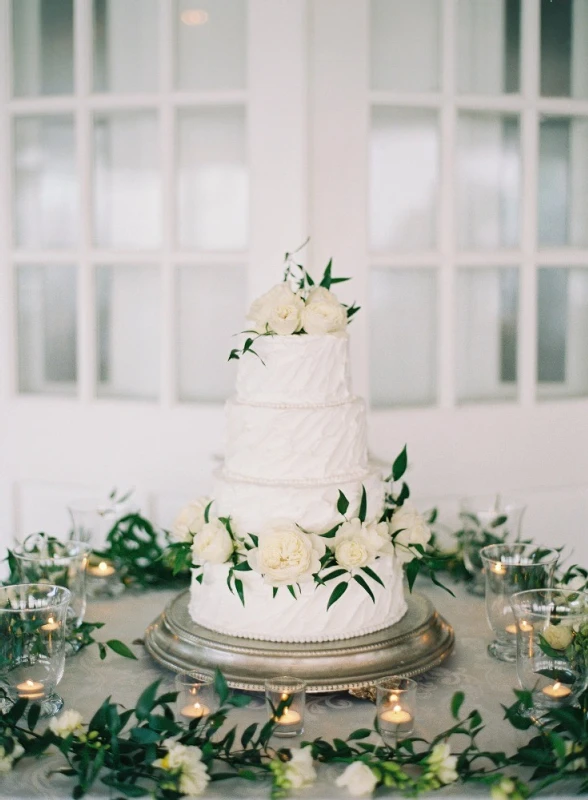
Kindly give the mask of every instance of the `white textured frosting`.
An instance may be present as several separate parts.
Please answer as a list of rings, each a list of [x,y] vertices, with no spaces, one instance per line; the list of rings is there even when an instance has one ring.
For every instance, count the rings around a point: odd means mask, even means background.
[[[229,400],[226,405],[227,421],[227,436],[225,463],[227,473],[253,478],[279,480],[336,479],[342,476],[358,476],[364,474],[367,468],[366,415],[363,399],[354,399],[337,405],[304,407],[282,406],[261,406]]]
[[[361,496],[361,487],[365,485],[367,500],[367,519],[379,519],[383,509],[385,487],[379,468],[372,468],[361,477],[349,478],[333,483],[320,483],[309,481],[303,484],[265,482],[237,479],[220,472],[216,475],[214,492],[216,513],[221,516],[231,516],[236,530],[240,532],[258,532],[270,518],[286,518],[294,520],[306,530],[318,533],[325,532],[342,520],[336,507],[340,489],[350,502],[348,517],[357,515]]]
[[[393,558],[388,556],[379,559],[371,565],[386,585],[383,587],[368,579],[372,585],[375,601],[352,579],[345,593],[327,612],[327,604],[333,585],[317,586],[313,583],[302,584],[300,596],[294,599],[285,587],[281,587],[276,597],[272,599],[272,589],[256,572],[242,572],[238,575],[244,584],[245,607],[236,595],[227,589],[228,565],[205,565],[202,585],[193,578],[189,610],[194,621],[214,631],[243,638],[289,642],[318,642],[345,639],[368,634],[393,624],[401,619],[407,610],[403,589],[403,571]]]
[[[259,357],[248,353],[238,361],[236,392],[238,400],[251,403],[287,403],[293,405],[306,405],[346,401],[351,398],[347,333],[316,335],[265,336],[256,340],[254,348]]]

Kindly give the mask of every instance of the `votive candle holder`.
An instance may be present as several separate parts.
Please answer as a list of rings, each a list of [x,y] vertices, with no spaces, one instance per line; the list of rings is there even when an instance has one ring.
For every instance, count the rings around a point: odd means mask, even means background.
[[[414,680],[400,676],[389,676],[376,681],[376,697],[378,725],[383,738],[397,740],[409,736],[413,733],[416,714],[417,684]]]
[[[301,680],[287,676],[279,676],[265,681],[265,692],[266,704],[270,720],[275,723],[274,735],[280,737],[292,737],[302,734],[304,730],[304,723],[306,692],[306,683]]]
[[[42,716],[52,716],[62,708],[64,702],[55,690],[63,675],[65,662],[65,636],[67,611],[71,598],[70,590],[62,587],[48,584],[24,584],[0,587],[0,682],[4,695],[0,700],[0,711],[5,712],[19,699],[25,699],[40,705]]]
[[[175,676],[175,687],[177,694],[176,705],[178,718],[186,722],[191,722],[195,720],[204,720],[218,709],[218,701],[214,686],[214,680],[212,676],[194,672],[180,673]]]
[[[488,646],[488,653],[498,660],[515,663],[517,655],[517,626],[510,601],[513,594],[524,590],[547,588],[552,585],[554,572],[559,555],[557,551],[527,544],[514,543],[508,544],[490,545],[480,550],[485,569],[485,578],[486,590],[485,595],[487,621],[496,638]]]

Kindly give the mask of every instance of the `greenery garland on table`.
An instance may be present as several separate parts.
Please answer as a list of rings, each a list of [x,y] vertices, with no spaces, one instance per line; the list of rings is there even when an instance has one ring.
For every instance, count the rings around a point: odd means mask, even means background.
[[[581,696],[580,706],[550,710],[540,721],[525,714],[532,704],[529,692],[516,692],[517,700],[509,707],[504,707],[505,719],[517,730],[534,730],[532,738],[512,754],[480,748],[478,738],[485,725],[477,709],[462,715],[464,693],[454,694],[450,709],[456,723],[429,742],[416,736],[402,740],[394,747],[380,738],[376,719],[374,729],[362,728],[329,742],[320,737],[297,748],[275,748],[271,742],[275,722],[251,723],[239,733],[236,726],[224,729],[232,709],[248,705],[250,697],[230,692],[222,675],[217,671],[214,684],[221,704],[218,711],[189,723],[177,721],[171,708],[177,693],[158,694],[159,681],[146,687],[133,709],[126,709],[107,698],[86,725],[78,712],[69,709],[50,721],[43,733],[38,731],[40,707],[22,699],[0,717],[0,779],[16,764],[29,758],[39,758],[57,748],[67,763],[55,771],[73,779],[72,798],[83,798],[98,781],[114,790],[116,798],[150,796],[156,800],[177,800],[202,794],[209,783],[228,779],[269,782],[272,799],[286,796],[290,790],[310,786],[317,778],[315,762],[345,766],[335,783],[355,796],[370,795],[377,787],[411,797],[458,782],[488,786],[494,800],[523,800],[558,782],[578,779],[578,792],[588,792],[588,691]],[[454,738],[466,740],[459,752],[451,752]],[[526,782],[518,776],[522,767],[533,770]],[[272,710],[275,717],[283,714],[288,700]]]

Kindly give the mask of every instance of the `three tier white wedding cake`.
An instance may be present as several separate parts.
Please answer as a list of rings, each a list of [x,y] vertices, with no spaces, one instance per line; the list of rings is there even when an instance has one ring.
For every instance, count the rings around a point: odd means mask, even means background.
[[[404,615],[403,565],[421,557],[430,534],[421,516],[407,503],[408,489],[404,483],[398,495],[367,458],[366,407],[351,391],[347,325],[358,308],[343,306],[329,289],[334,282],[330,262],[318,287],[302,267],[288,263],[284,281],[253,304],[248,316],[254,327],[245,333],[244,345],[230,354],[239,361],[235,396],[226,403],[227,427],[225,464],[215,477],[215,499],[202,498],[181,511],[172,531],[179,547],[190,547],[194,566],[189,610],[194,621],[209,629],[233,636],[282,642],[319,642],[361,636],[394,624]],[[394,464],[394,478],[400,478],[406,466],[405,450]]]

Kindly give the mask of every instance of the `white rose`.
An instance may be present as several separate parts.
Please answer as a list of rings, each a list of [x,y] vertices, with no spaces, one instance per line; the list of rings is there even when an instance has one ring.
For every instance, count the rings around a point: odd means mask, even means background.
[[[6,753],[5,747],[0,745],[0,774],[5,774],[11,771],[15,760],[21,757],[24,753],[24,749],[18,742],[14,742],[13,748],[10,754]]]
[[[246,317],[253,321],[257,332],[264,333],[269,325],[270,330],[280,335],[290,335],[301,329],[301,315],[304,305],[302,298],[293,292],[285,282],[275,286],[262,296],[253,302]]]
[[[509,778],[502,778],[499,782],[492,785],[490,792],[492,800],[507,800],[514,792],[516,787],[514,781]]]
[[[457,781],[458,777],[455,767],[457,763],[457,757],[452,755],[448,742],[439,742],[433,748],[427,759],[429,767],[429,772],[436,777],[441,784],[448,784]]]
[[[303,748],[293,748],[290,750],[291,754],[291,759],[284,764],[284,776],[291,788],[296,789],[303,788],[311,785],[316,781],[317,775],[313,762],[311,750],[308,746]]]
[[[312,575],[320,570],[320,560],[326,549],[323,541],[319,537],[302,532],[293,521],[287,520],[277,520],[270,523],[258,534],[258,547],[249,551],[248,562],[253,570],[263,575],[266,583],[273,586],[288,585],[312,580]]]
[[[58,716],[52,718],[49,722],[49,728],[55,735],[65,739],[71,734],[79,733],[82,729],[83,719],[82,715],[77,710],[69,709],[64,711]]]
[[[178,542],[191,542],[194,535],[200,531],[206,522],[204,517],[206,508],[211,502],[210,498],[206,497],[201,497],[181,510],[173,525],[171,532],[172,538]]]
[[[356,796],[363,796],[372,794],[378,782],[376,777],[368,765],[360,761],[356,761],[348,765],[344,772],[337,778],[335,782],[338,787],[342,788],[346,787],[351,795]]]
[[[391,541],[389,528],[387,522],[371,522],[363,526],[367,538],[374,553],[392,555],[394,552],[394,546]]]
[[[431,532],[422,515],[409,503],[406,503],[394,512],[389,524],[390,534],[394,537],[394,547],[396,556],[401,563],[407,563],[416,558],[423,556],[410,545],[420,545],[425,547],[431,536]]]
[[[204,792],[210,779],[205,765],[202,761],[202,753],[199,747],[193,746],[187,746],[170,739],[163,741],[163,746],[168,752],[164,758],[155,760],[152,765],[166,771],[179,774],[178,789],[185,795],[192,797],[200,795]]]
[[[193,563],[197,566],[207,563],[218,564],[222,564],[229,560],[234,548],[233,541],[223,523],[219,519],[214,519],[204,525],[201,530],[195,535],[192,547]]]
[[[345,309],[331,292],[323,287],[315,287],[310,293],[302,312],[302,326],[306,333],[316,335],[339,332],[345,329],[347,324],[347,314]]]
[[[360,568],[368,564],[377,553],[393,552],[387,523],[362,523],[358,518],[354,518],[341,525],[336,534],[333,545],[336,560],[343,568],[351,570]]]
[[[550,625],[543,631],[543,637],[551,647],[557,650],[564,650],[571,644],[573,637],[572,627],[564,625]]]

